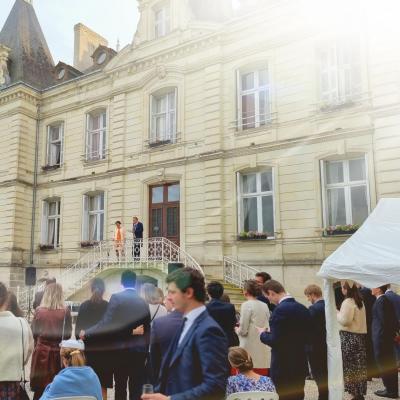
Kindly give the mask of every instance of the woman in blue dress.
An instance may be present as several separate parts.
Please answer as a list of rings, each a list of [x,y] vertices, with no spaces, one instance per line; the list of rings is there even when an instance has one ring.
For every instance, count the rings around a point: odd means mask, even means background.
[[[229,377],[226,390],[226,395],[228,396],[233,393],[252,391],[257,391],[276,392],[275,387],[272,381],[269,377],[258,375],[253,370],[253,363],[251,357],[246,350],[240,347],[230,347],[228,357],[231,366],[239,371],[238,375]]]

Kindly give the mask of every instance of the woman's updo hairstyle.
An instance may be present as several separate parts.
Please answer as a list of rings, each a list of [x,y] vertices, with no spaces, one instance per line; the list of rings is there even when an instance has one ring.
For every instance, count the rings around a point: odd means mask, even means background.
[[[251,371],[253,368],[253,362],[251,357],[246,350],[240,347],[232,347],[229,349],[228,358],[230,363],[232,367],[237,369],[240,373],[245,373],[243,372]]]
[[[85,366],[86,362],[84,354],[82,350],[71,348],[61,348],[60,355],[61,353],[61,357],[65,359],[69,367],[76,367]]]

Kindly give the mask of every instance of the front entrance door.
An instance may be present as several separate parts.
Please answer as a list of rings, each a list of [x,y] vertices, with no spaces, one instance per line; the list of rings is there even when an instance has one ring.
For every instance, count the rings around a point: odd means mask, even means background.
[[[180,216],[179,218],[180,192],[180,187],[179,183],[170,183],[150,187],[149,200],[150,198],[150,211],[149,209],[150,222],[149,237],[165,237],[175,243],[179,246],[180,241],[179,236]]]

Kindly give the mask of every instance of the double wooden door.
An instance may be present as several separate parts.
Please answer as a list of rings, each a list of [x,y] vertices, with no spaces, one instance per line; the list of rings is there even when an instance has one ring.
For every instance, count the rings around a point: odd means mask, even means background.
[[[150,224],[149,233],[150,237],[164,237],[179,245],[180,241],[179,235],[180,217],[180,187],[179,183],[168,183],[166,184],[157,185],[149,187],[150,210],[149,208]]]

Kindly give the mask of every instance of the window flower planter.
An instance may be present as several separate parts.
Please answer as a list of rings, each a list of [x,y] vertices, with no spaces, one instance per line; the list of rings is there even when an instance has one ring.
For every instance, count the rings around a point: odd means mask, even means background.
[[[39,248],[41,251],[45,251],[54,250],[55,248],[55,246],[51,244],[41,244],[40,243]]]
[[[60,165],[58,164],[54,164],[56,165],[48,165],[42,166],[42,171],[47,172],[45,171],[50,171],[55,170],[60,168]]]
[[[271,237],[273,236],[265,232],[256,232],[250,231],[248,232],[241,232],[237,237],[237,239],[242,241],[259,240],[265,240],[269,238],[267,237]]]
[[[354,233],[358,230],[359,226],[360,225],[355,224],[353,225],[342,225],[330,226],[326,228],[324,232],[325,236],[346,235],[350,235]]]
[[[83,241],[80,244],[82,249],[83,248],[89,248],[97,246],[100,243],[97,241]]]

